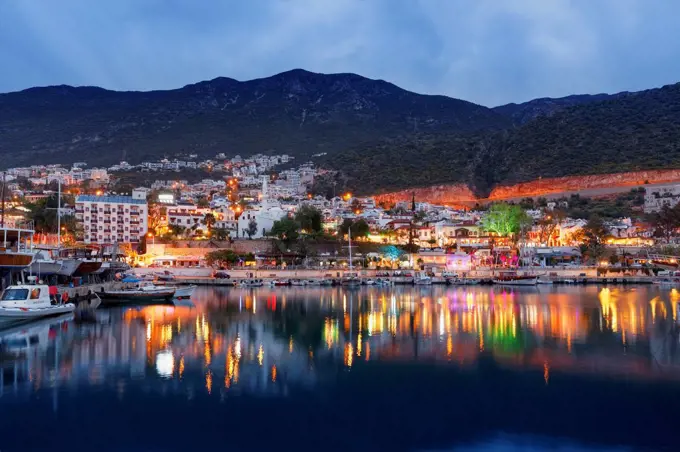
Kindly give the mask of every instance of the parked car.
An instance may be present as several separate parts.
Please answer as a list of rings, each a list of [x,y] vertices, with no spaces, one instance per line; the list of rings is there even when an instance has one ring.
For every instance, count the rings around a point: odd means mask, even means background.
[[[230,275],[225,272],[219,271],[217,271],[212,274],[213,278],[220,279],[229,279],[230,277]]]

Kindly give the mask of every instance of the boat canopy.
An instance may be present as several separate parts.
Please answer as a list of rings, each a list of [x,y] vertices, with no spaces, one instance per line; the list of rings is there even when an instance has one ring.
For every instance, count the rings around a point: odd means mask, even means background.
[[[134,283],[141,282],[142,280],[136,277],[132,276],[126,276],[122,281],[122,282],[127,283]]]

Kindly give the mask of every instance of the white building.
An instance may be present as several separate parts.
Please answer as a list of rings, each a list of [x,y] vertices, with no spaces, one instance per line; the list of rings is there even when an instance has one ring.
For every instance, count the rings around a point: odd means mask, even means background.
[[[644,206],[644,212],[647,213],[659,212],[665,204],[672,208],[680,202],[680,184],[673,184],[669,185],[650,187],[645,187]]]
[[[262,238],[270,231],[273,226],[274,222],[279,220],[288,213],[277,203],[271,200],[269,195],[267,178],[264,178],[262,188],[262,203],[255,208],[244,211],[240,216],[237,221],[238,226],[237,233],[239,237],[248,237],[247,231],[252,220],[257,224],[256,232],[252,236],[252,238]]]
[[[136,243],[148,232],[148,206],[146,198],[137,193],[133,193],[133,196],[105,196],[79,195],[76,200],[76,220],[82,228],[84,242],[101,244],[116,243]]]

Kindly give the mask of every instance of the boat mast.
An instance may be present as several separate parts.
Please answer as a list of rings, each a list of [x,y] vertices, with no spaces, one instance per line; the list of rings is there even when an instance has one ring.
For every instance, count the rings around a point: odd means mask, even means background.
[[[58,178],[58,197],[57,218],[57,247],[60,248],[61,241],[60,240],[60,233],[61,229],[60,222],[60,218],[61,196],[61,180],[62,179]]]
[[[353,268],[352,263],[351,240],[351,227],[352,226],[348,227],[348,234],[349,262],[349,268],[351,272]]]
[[[5,215],[5,184],[6,174],[4,171],[2,174],[2,187],[1,198],[2,196],[1,204],[2,212],[0,220],[0,225],[3,229],[4,228],[5,224],[5,219],[4,221]]]

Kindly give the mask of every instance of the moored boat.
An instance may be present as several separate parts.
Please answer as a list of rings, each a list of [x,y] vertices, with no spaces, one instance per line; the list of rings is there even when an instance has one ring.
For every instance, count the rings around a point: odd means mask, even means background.
[[[346,273],[343,277],[340,283],[344,286],[352,287],[356,287],[361,285],[361,280],[358,275],[357,273]]]
[[[499,276],[494,277],[493,282],[494,284],[507,285],[513,285],[532,286],[538,284],[538,277],[534,275],[527,275],[529,274],[521,275],[517,274],[517,272],[513,271],[508,271],[504,272],[501,272]]]
[[[150,282],[131,277],[127,277],[121,281],[127,286],[120,289],[97,292],[97,295],[101,298],[103,303],[108,304],[115,303],[115,304],[135,302],[171,301],[175,295],[176,287],[158,286]]]
[[[52,295],[50,293],[50,287],[46,285],[19,284],[10,286],[3,291],[0,300],[0,324],[4,325],[19,322],[26,321],[73,312],[75,309],[75,305],[64,301],[56,292],[56,288],[53,286]]]
[[[250,278],[252,279],[245,279],[238,281],[237,285],[240,287],[260,287],[264,285],[264,281],[261,279],[254,279]]]
[[[191,296],[195,290],[197,286],[195,285],[190,285],[186,286],[181,286],[175,287],[175,291],[174,296],[175,299],[186,299],[191,298]]]

